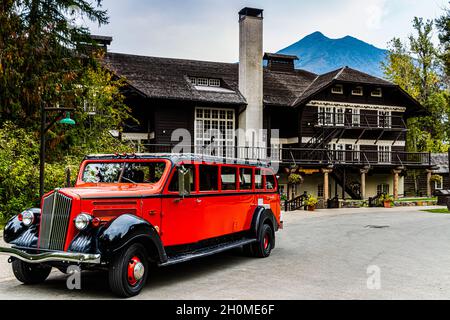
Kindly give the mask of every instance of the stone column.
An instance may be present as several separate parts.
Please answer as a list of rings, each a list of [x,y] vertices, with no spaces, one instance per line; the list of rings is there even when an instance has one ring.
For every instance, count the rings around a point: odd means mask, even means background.
[[[332,169],[322,169],[323,176],[324,180],[323,185],[324,183],[324,202],[326,206],[329,199],[329,175],[332,171]]]
[[[393,182],[394,186],[394,193],[393,191],[394,200],[398,200],[399,196],[399,175],[401,174],[402,170],[396,169],[392,171],[392,172],[394,176]]]
[[[426,170],[427,174],[427,197],[431,198],[432,196],[432,192],[431,179],[433,172],[433,170],[429,169]]]
[[[369,170],[368,168],[362,168],[364,169],[360,169],[361,179],[361,196],[362,200],[366,200],[366,176]]]

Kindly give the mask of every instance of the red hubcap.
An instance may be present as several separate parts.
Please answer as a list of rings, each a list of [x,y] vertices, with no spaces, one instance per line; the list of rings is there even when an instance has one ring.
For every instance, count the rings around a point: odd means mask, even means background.
[[[268,249],[270,242],[269,236],[267,233],[264,238],[264,249]]]
[[[133,286],[137,285],[142,278],[143,276],[144,270],[144,266],[141,261],[137,256],[133,256],[128,263],[127,276],[128,281],[131,286]]]

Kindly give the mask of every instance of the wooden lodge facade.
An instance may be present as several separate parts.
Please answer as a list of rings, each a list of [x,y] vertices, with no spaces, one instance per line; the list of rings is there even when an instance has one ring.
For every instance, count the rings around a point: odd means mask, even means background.
[[[139,56],[107,52],[103,63],[110,70],[127,81],[125,90],[126,102],[132,109],[133,115],[139,122],[125,125],[120,138],[134,142],[141,152],[167,152],[180,141],[172,136],[177,129],[186,129],[191,136],[181,144],[192,147],[191,152],[201,153],[213,145],[217,156],[248,158],[272,161],[280,166],[279,174],[283,192],[293,199],[305,191],[326,201],[333,197],[364,199],[386,192],[400,198],[405,195],[404,178],[410,170],[431,171],[433,166],[430,153],[406,153],[406,136],[408,119],[426,114],[421,105],[399,87],[386,81],[347,67],[321,75],[293,68],[296,57],[262,52],[262,45],[248,40],[248,36],[262,38],[262,10],[245,8],[239,13],[240,33],[240,63],[225,63]],[[258,139],[264,144],[256,144],[235,134],[238,129],[268,130]],[[299,174],[303,183],[288,188],[288,174]]]

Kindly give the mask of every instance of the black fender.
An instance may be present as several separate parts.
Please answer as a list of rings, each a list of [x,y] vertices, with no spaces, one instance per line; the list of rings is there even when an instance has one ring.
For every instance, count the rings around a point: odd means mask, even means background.
[[[278,230],[278,224],[276,219],[271,209],[266,208],[259,205],[255,210],[252,219],[251,230],[252,236],[256,237],[257,241],[262,241],[262,236],[260,231],[263,225],[267,223],[270,224],[274,233]],[[272,247],[275,248],[275,240],[274,242]],[[273,234],[273,239],[275,239],[275,234]]]
[[[18,218],[18,214],[10,219],[5,226],[3,236],[5,242],[8,243],[23,247],[37,247],[38,234],[39,230],[39,223],[41,210],[38,208],[32,208],[27,210],[33,212],[36,220],[34,224],[27,228]]]
[[[162,242],[158,233],[152,225],[142,218],[129,214],[124,214],[113,220],[102,230],[98,237],[98,248],[102,255],[107,258],[112,256],[116,252],[129,245],[134,242],[140,242],[144,244],[149,251],[152,258],[157,260],[157,262],[162,263],[167,262],[167,257]]]

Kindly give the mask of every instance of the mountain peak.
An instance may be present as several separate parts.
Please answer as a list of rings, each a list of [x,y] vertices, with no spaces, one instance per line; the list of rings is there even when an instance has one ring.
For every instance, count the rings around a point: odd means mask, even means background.
[[[296,62],[296,67],[304,69],[315,73],[322,74],[347,66],[378,77],[382,77],[381,62],[386,58],[386,50],[381,49],[349,35],[338,39],[332,39],[326,36],[321,31],[318,31],[306,36],[297,42],[279,51],[278,53],[298,56],[300,60]]]

